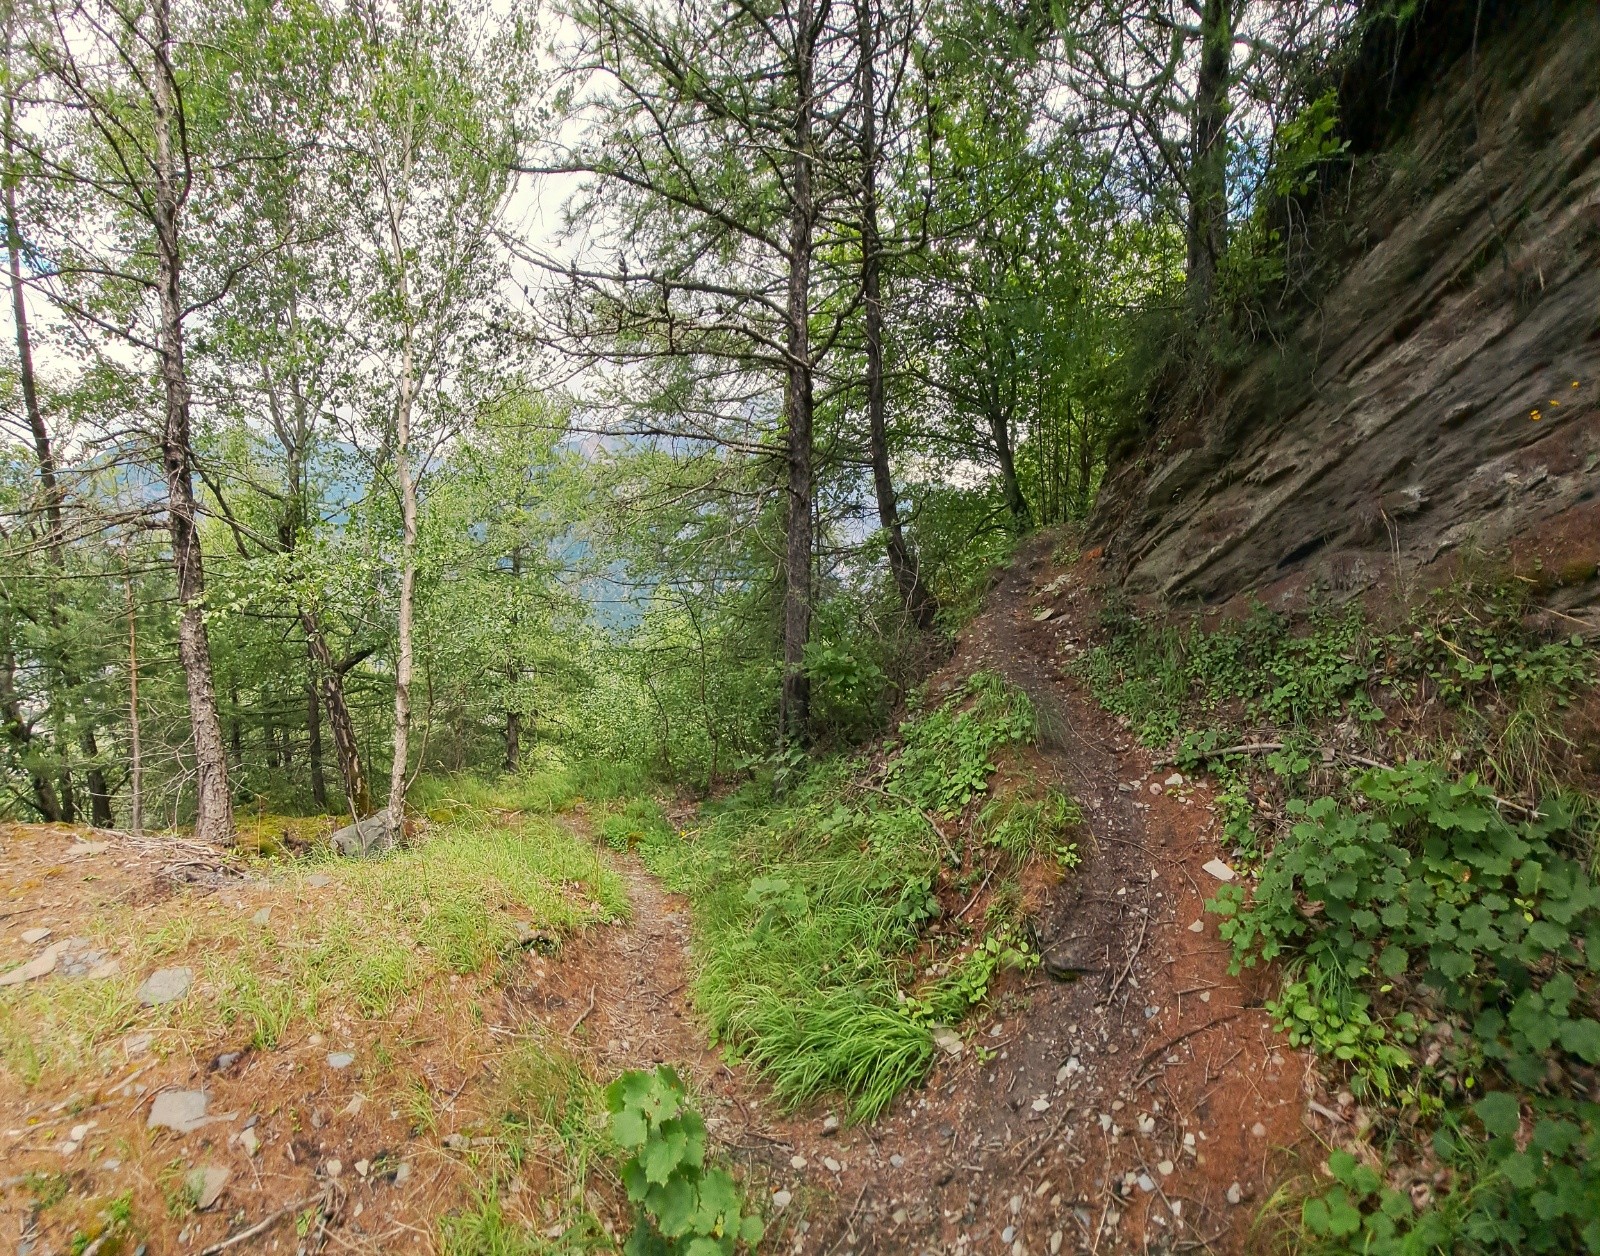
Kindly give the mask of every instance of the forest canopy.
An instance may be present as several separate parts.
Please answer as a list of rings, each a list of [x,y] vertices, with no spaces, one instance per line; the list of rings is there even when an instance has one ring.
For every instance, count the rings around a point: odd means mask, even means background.
[[[595,0],[549,4],[19,0],[7,9],[3,116],[9,305],[0,414],[0,808],[18,817],[126,826],[193,824],[202,837],[228,840],[234,807],[383,814],[396,830],[417,772],[612,758],[705,789],[763,762],[878,732],[1020,534],[1086,515],[1109,465],[1241,348],[1289,318],[1323,273],[1298,232],[1344,148],[1337,124],[1341,65],[1369,28],[1405,19],[1382,4],[1068,0],[1016,8],[951,0],[797,0],[721,5]]]

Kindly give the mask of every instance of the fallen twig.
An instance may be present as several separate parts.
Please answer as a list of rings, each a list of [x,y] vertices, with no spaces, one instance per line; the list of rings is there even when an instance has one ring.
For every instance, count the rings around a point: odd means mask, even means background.
[[[323,1198],[321,1193],[280,1209],[244,1231],[213,1244],[201,1250],[197,1256],[214,1256],[250,1239],[261,1233],[288,1215],[296,1213]]]
[[[1106,996],[1108,1006],[1123,982],[1127,977],[1142,948],[1149,920],[1149,913],[1147,909],[1141,913],[1141,926],[1138,937],[1130,954],[1126,965]]]
[[[1242,1010],[1212,1020],[1202,1025],[1194,1027],[1176,1036],[1165,1043],[1147,1052],[1139,1058],[1138,1064],[1141,1065],[1171,1049],[1191,1037],[1236,1019],[1243,1014]]]
[[[587,1006],[571,1025],[568,1031],[570,1035],[575,1032],[595,1009],[596,1003],[595,998],[596,986],[591,986]]]

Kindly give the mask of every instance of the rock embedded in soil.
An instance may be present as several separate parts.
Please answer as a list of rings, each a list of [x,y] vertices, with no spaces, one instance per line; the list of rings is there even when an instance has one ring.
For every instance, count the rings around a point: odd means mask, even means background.
[[[186,1175],[185,1184],[188,1193],[198,1211],[208,1210],[217,1202],[230,1176],[229,1170],[219,1166],[204,1166],[191,1171]]]
[[[326,1061],[329,1067],[337,1071],[343,1070],[349,1067],[355,1060],[354,1054],[349,1052],[331,1052],[326,1057]]]
[[[0,976],[0,987],[20,984],[47,976],[55,970],[63,945],[57,942],[25,964]]]
[[[148,1007],[170,1003],[185,997],[193,986],[194,973],[189,967],[173,967],[158,970],[151,974],[139,988],[135,995],[141,1004]]]
[[[1234,881],[1237,875],[1231,867],[1219,859],[1214,858],[1203,865],[1202,870],[1218,880],[1226,883]]]
[[[382,811],[336,831],[330,837],[330,843],[339,854],[349,858],[370,858],[386,853],[396,845],[395,836],[391,827],[387,811]]]
[[[22,942],[33,945],[43,941],[51,935],[52,929],[44,927],[36,927],[25,930],[19,935]]]
[[[169,1128],[181,1134],[187,1134],[206,1125],[212,1119],[207,1116],[208,1096],[202,1091],[167,1090],[158,1094],[152,1104],[146,1128]]]

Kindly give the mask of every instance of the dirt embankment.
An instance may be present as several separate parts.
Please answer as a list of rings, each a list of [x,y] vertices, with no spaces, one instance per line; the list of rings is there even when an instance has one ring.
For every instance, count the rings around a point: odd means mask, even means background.
[[[872,1128],[836,1128],[826,1108],[780,1118],[760,1082],[708,1050],[684,993],[688,912],[636,867],[629,872],[638,925],[596,934],[567,960],[564,1016],[595,1006],[583,1023],[592,1056],[604,1072],[674,1060],[686,1066],[705,1102],[712,1130],[769,1200],[770,1250],[823,1253],[1136,1251],[1248,1251],[1257,1211],[1279,1181],[1322,1160],[1318,1138],[1339,1120],[1315,1113],[1310,1059],[1288,1048],[1259,1004],[1267,984],[1228,976],[1228,949],[1202,905],[1219,883],[1204,865],[1225,858],[1206,787],[1162,769],[1060,672],[1088,632],[1089,597],[1051,565],[1043,537],[1025,549],[932,687],[952,686],[978,668],[999,671],[1031,696],[1045,729],[1036,768],[1079,799],[1089,820],[1086,859],[1039,907],[1035,922],[1052,968],[1077,970],[1076,980],[1007,979],[958,1058],[943,1057],[923,1089],[907,1094]]]

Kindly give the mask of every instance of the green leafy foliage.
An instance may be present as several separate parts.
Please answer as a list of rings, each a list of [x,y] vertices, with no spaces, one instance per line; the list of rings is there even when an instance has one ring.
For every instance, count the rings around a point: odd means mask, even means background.
[[[1002,746],[1028,741],[1036,735],[1036,718],[1026,696],[991,673],[978,672],[936,710],[901,727],[901,747],[885,775],[890,790],[918,806],[952,816],[986,790],[989,775],[996,769],[991,756]]]
[[[686,1091],[675,1070],[663,1064],[652,1073],[630,1070],[606,1088],[605,1097],[613,1140],[626,1155],[619,1172],[629,1199],[638,1209],[638,1222],[623,1248],[627,1256],[729,1256],[742,1245],[753,1249],[765,1231],[760,1216],[744,1212],[744,1194],[726,1171],[706,1167],[707,1132],[703,1119],[688,1105]]]
[[[783,1101],[794,1105],[832,1091],[850,1098],[852,1120],[873,1119],[899,1092],[921,1080],[934,1060],[930,1022],[953,1022],[988,994],[997,971],[1026,963],[1023,947],[1008,935],[987,937],[932,990],[919,993],[919,949],[930,945],[930,927],[944,922],[935,889],[945,860],[955,857],[931,812],[942,803],[957,806],[986,793],[996,755],[1032,735],[1033,717],[1024,699],[991,676],[979,676],[938,708],[906,722],[884,789],[862,784],[863,765],[844,758],[814,764],[777,797],[759,782],[702,811],[702,822],[671,841],[651,840],[639,848],[648,865],[695,906],[693,994],[717,1038],[761,1069]],[[1053,795],[1017,810],[1016,843],[1057,843],[1074,813],[1069,799]],[[958,927],[931,944],[964,951],[964,929]],[[961,789],[947,790],[945,775],[963,770]]]
[[[1478,1048],[1527,1087],[1544,1086],[1552,1050],[1590,1065],[1600,1063],[1600,1022],[1587,1013],[1594,972],[1600,964],[1600,892],[1586,869],[1566,852],[1573,837],[1573,814],[1559,798],[1519,824],[1506,818],[1490,791],[1472,776],[1453,781],[1436,764],[1418,763],[1364,774],[1354,785],[1363,810],[1326,798],[1293,807],[1303,817],[1267,858],[1253,900],[1246,906],[1236,890],[1215,903],[1226,917],[1221,930],[1234,943],[1236,964],[1274,957],[1291,941],[1318,968],[1351,981],[1377,975],[1394,981],[1410,971],[1452,1011],[1469,1019]]]
[[[672,829],[660,804],[653,799],[642,797],[627,799],[620,808],[604,815],[598,827],[601,838],[612,849],[622,851],[633,849],[642,843],[670,836]]]

